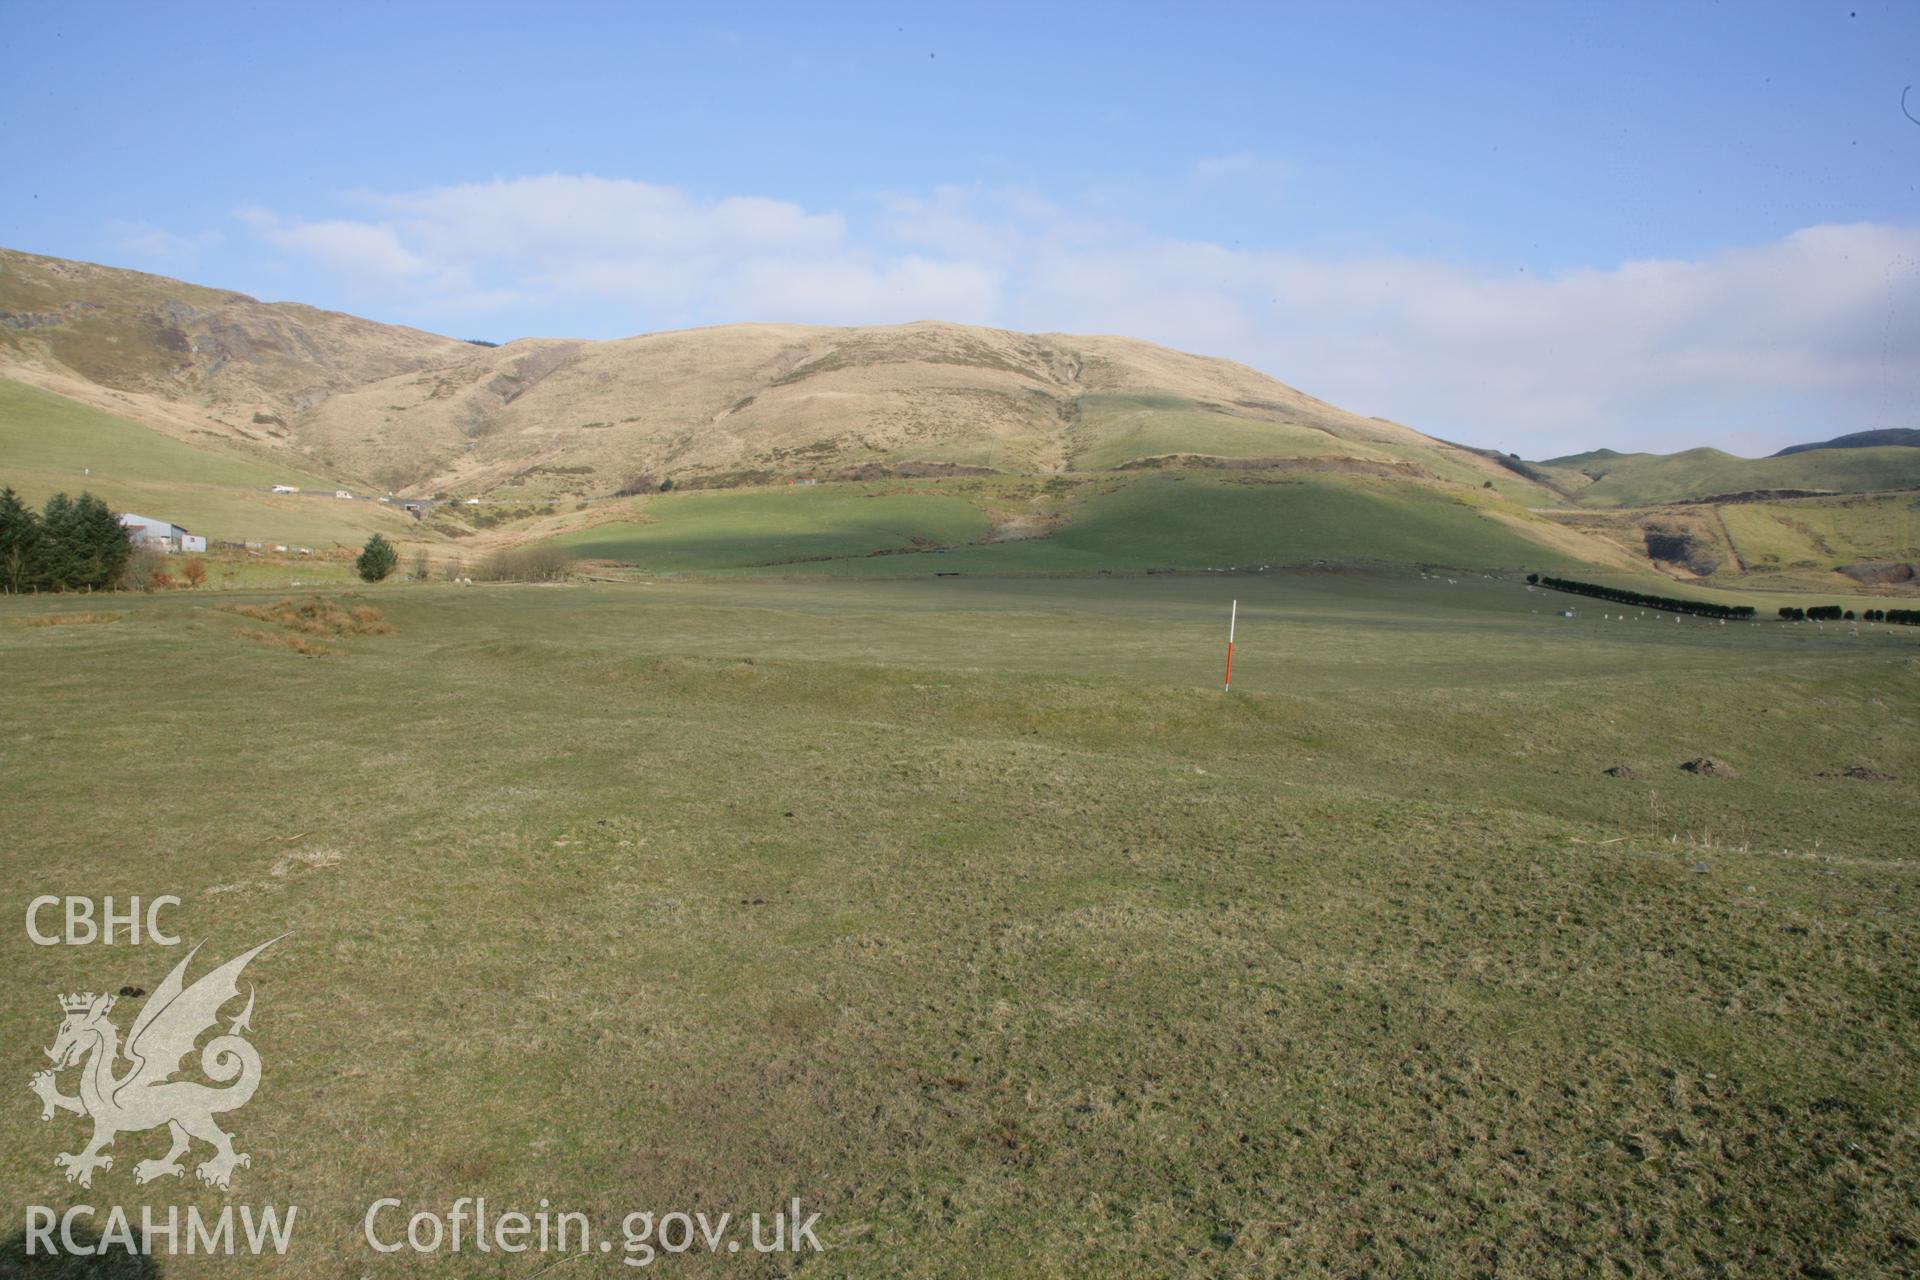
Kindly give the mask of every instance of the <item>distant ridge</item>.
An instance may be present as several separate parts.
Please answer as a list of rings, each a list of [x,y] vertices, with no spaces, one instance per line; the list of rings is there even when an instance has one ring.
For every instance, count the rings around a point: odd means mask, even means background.
[[[1890,428],[1845,434],[1823,442],[1792,445],[1778,451],[1771,457],[1783,457],[1799,453],[1827,449],[1865,448],[1887,446],[1903,446],[1920,447],[1920,429],[1904,428]]]
[[[1608,448],[1602,447],[1580,453],[1539,460],[1537,466],[1578,468],[1588,464],[1613,461],[1625,458],[1650,456],[1642,454],[1625,454]]]

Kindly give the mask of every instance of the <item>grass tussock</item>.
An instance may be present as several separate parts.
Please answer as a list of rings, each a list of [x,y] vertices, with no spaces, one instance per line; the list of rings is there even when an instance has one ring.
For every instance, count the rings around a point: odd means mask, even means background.
[[[15,628],[33,628],[116,623],[123,620],[126,614],[118,612],[89,612],[50,614],[9,620],[8,625]]]
[[[310,639],[303,635],[267,631],[256,628],[243,628],[235,633],[241,637],[267,647],[283,648],[304,656],[344,656],[347,650]]]
[[[224,611],[312,636],[330,637],[391,634],[394,630],[376,607],[364,605],[349,608],[317,596],[297,604],[290,597],[270,604],[223,606]]]

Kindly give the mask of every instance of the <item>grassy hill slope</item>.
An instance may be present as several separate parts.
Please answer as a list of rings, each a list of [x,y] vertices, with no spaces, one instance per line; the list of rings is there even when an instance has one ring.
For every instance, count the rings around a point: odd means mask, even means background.
[[[609,522],[556,538],[554,542],[584,557],[636,564],[659,570],[698,570],[862,557],[883,552],[966,543],[987,538],[991,527],[986,514],[960,496],[935,493],[890,493],[865,491],[865,486],[834,486],[820,489],[776,491],[722,491],[661,496],[648,500],[637,513],[642,520]]]
[[[332,477],[417,493],[513,489],[530,498],[608,497],[645,472],[721,487],[812,474],[837,478],[946,470],[1041,475],[1112,469],[1152,459],[1305,460],[1401,465],[1406,474],[1493,489],[1521,502],[1552,500],[1552,492],[1486,457],[1388,421],[1357,416],[1235,362],[1183,353],[1124,337],[1021,333],[933,322],[860,328],[744,324],[598,341],[526,338],[493,350],[391,325],[97,265],[0,250],[0,374],[141,422],[191,444],[220,439],[265,457],[296,458]]]
[[[288,420],[341,390],[413,369],[461,358],[477,349],[452,339],[292,303],[262,303],[245,295],[132,271],[0,249],[0,375],[48,389],[197,443],[204,432],[270,456],[297,448]]]
[[[631,518],[554,534],[551,541],[580,555],[662,572],[774,567],[809,574],[1041,573],[1240,568],[1308,561],[1426,563],[1470,568],[1575,567],[1599,561],[1627,567],[1630,561],[1597,541],[1589,546],[1545,541],[1554,527],[1481,492],[1452,495],[1418,483],[1363,476],[1271,473],[1151,472],[1020,485],[991,478],[831,485],[774,491],[672,493],[636,500],[627,507]]]
[[[598,341],[531,338],[488,349],[412,330],[110,268],[0,250],[0,357],[7,479],[36,500],[57,489],[93,488],[114,503],[223,537],[353,543],[375,528],[472,556],[502,545],[551,539],[591,557],[676,571],[824,562],[835,572],[889,572],[883,553],[942,547],[971,563],[1021,570],[1188,568],[1319,559],[1648,571],[1647,521],[1675,504],[1747,490],[1893,490],[1920,487],[1920,450],[1896,447],[1818,449],[1753,461],[1706,449],[1665,456],[1594,451],[1533,465],[1348,412],[1242,365],[1121,337],[1028,334],[934,322],[855,328],[753,323]],[[1827,574],[1858,547],[1890,545],[1887,529],[1801,535],[1794,518],[1680,513],[1709,549],[1678,573],[1734,574],[1750,566]],[[448,503],[424,526],[370,505],[271,498],[264,490],[276,482],[485,498],[480,508]],[[638,505],[623,497],[668,477],[679,485],[674,498]],[[802,477],[825,482],[800,493],[784,483]],[[1557,524],[1532,513],[1572,505]]]
[[[12,487],[36,507],[54,492],[90,490],[115,508],[171,521],[208,536],[240,540],[250,538],[308,545],[358,544],[375,530],[393,537],[419,537],[413,521],[385,506],[365,501],[345,502],[326,496],[269,494],[274,484],[290,484],[332,495],[334,483],[318,474],[240,454],[217,442],[190,445],[128,420],[23,384],[0,378],[0,483]]]
[[[1815,449],[1763,459],[1744,459],[1707,447],[1668,455],[1620,454],[1604,449],[1535,464],[1566,476],[1573,499],[1581,505],[1601,507],[1649,506],[1752,491],[1791,490],[1846,492],[1920,488],[1920,450],[1892,445],[1878,447]]]
[[[1720,506],[1717,512],[1741,561],[1749,571],[1779,568],[1835,568],[1860,562],[1911,560],[1920,554],[1915,542],[1920,494],[1875,494]]]
[[[609,342],[521,341],[433,370],[403,375],[336,395],[297,422],[300,437],[338,472],[368,475],[394,487],[485,492],[511,487],[550,497],[605,496],[641,473],[718,485],[948,470],[1043,474],[1109,469],[1156,457],[1324,459],[1406,463],[1426,476],[1493,487],[1523,501],[1551,495],[1499,465],[1396,424],[1350,414],[1240,365],[1121,338],[1026,334],[929,322],[853,329],[782,325],[745,325],[657,334]]]

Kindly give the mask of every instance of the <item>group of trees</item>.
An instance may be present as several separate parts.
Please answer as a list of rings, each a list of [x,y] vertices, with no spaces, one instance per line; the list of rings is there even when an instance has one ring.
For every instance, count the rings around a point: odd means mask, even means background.
[[[1530,573],[1527,577],[1528,582],[1564,592],[1589,596],[1616,603],[1712,618],[1743,620],[1753,617],[1755,610],[1752,606],[1731,606],[1702,601],[1653,595],[1596,584]]]
[[[1778,609],[1778,615],[1782,620],[1797,621],[1819,621],[1857,620],[1855,611],[1836,605],[1826,605],[1807,608],[1788,606]],[[1920,610],[1904,609],[1867,609],[1858,614],[1858,620],[1904,625],[1920,625]]]
[[[548,546],[496,551],[480,562],[470,573],[476,581],[515,582],[551,582],[567,580],[573,569],[573,556],[559,548]]]
[[[207,574],[205,562],[197,557],[188,557],[175,564],[173,557],[150,546],[136,546],[114,584],[115,589],[148,592],[180,586],[196,589],[205,582]]]
[[[126,529],[102,500],[84,491],[78,498],[56,493],[37,514],[10,487],[0,491],[0,590],[17,593],[26,591],[103,590],[116,584],[134,550]]]

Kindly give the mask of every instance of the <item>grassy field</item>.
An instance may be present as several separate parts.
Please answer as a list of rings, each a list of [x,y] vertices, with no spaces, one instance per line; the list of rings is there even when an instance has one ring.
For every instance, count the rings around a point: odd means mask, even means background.
[[[1467,502],[1422,486],[1340,476],[1304,476],[1276,482],[1175,472],[1149,476],[1096,494],[1053,539],[975,552],[973,562],[983,569],[1003,560],[1011,567],[1109,568],[1116,569],[1229,567],[1319,559],[1421,562],[1487,567],[1572,562],[1509,530]]]
[[[230,1125],[251,1157],[229,1200],[302,1206],[287,1275],[400,1275],[431,1260],[373,1254],[359,1239],[366,1205],[384,1195],[442,1214],[458,1195],[530,1210],[543,1196],[612,1232],[628,1210],[765,1210],[800,1195],[830,1251],[797,1269],[816,1276],[1905,1275],[1920,1265],[1920,867],[1920,630],[1609,620],[1511,580],[1407,572],[393,589],[330,598],[379,606],[392,634],[334,637],[342,656],[310,658],[242,633],[276,630],[182,593],[121,599],[87,624],[39,626],[72,601],[0,601],[11,916],[35,893],[181,895],[173,923],[212,962],[291,929],[249,972],[266,1084]],[[165,1140],[130,1134],[88,1193],[62,1183],[51,1157],[79,1145],[76,1117],[45,1125],[24,1086],[57,1028],[56,991],[155,986],[179,953],[157,948],[33,948],[17,927],[1,936],[0,1027],[20,1088],[0,1117],[0,1184],[10,1205],[225,1203],[193,1181],[134,1187],[129,1168]],[[618,1261],[467,1253],[434,1261],[457,1276],[621,1275]],[[776,1275],[762,1259],[692,1254],[655,1263],[669,1275]],[[1216,687],[1226,604],[1242,606],[1235,693]],[[237,1261],[162,1261],[163,1275],[254,1275]],[[1742,775],[1701,779],[1677,765],[1709,753]]]
[[[1898,493],[1727,505],[1716,509],[1740,561],[1752,572],[1814,567],[1825,569],[1858,562],[1909,560],[1919,557],[1920,493]]]
[[[870,487],[834,485],[767,492],[706,492],[660,495],[641,506],[646,523],[612,522],[558,537],[554,542],[583,557],[637,563],[661,571],[701,570],[831,558],[842,559],[922,545],[961,543],[987,538],[991,527],[986,515],[962,498],[931,492],[891,494]]]

